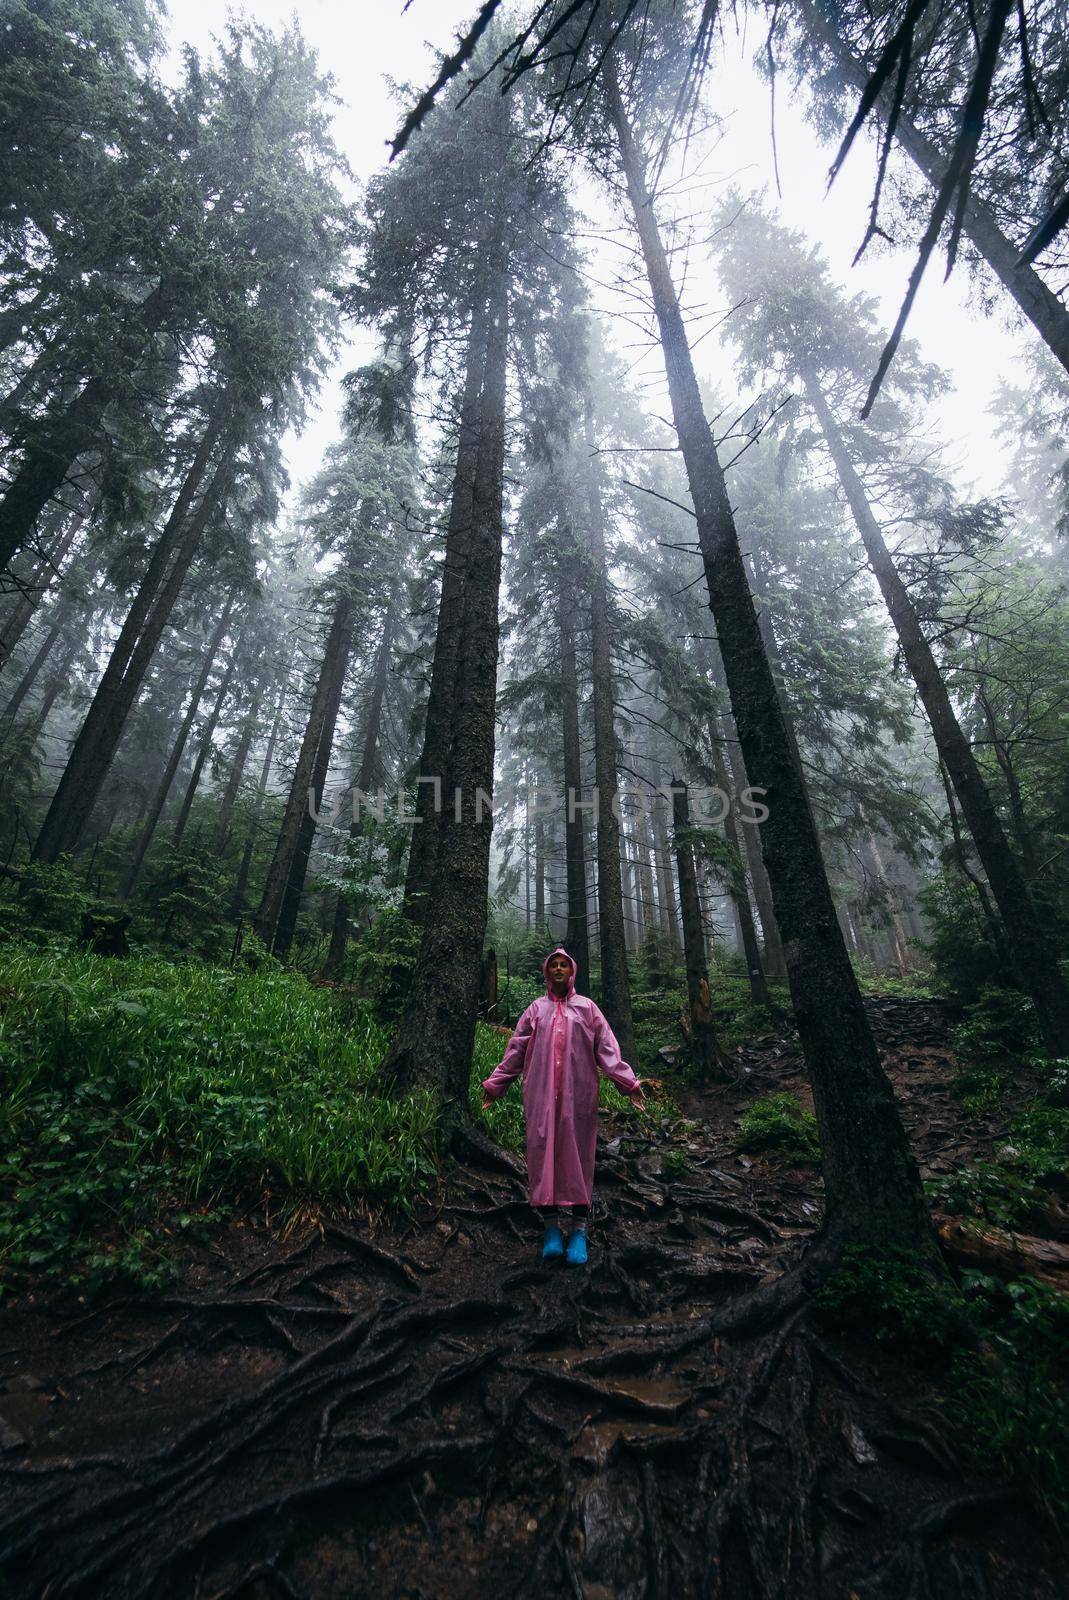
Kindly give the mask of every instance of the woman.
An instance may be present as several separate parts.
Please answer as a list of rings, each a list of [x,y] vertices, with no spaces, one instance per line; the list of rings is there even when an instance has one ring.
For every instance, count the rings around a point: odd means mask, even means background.
[[[576,963],[561,946],[542,962],[547,994],[534,1001],[522,1014],[501,1063],[484,1083],[483,1110],[503,1094],[522,1070],[531,1205],[542,1214],[546,1226],[542,1254],[547,1261],[565,1255],[565,1242],[559,1223],[560,1210],[575,1221],[567,1244],[567,1262],[583,1265],[587,1260],[586,1221],[590,1207],[595,1157],[600,1070],[640,1109],[644,1109],[643,1082],[622,1059],[619,1046],[602,1012],[593,1001],[575,992]]]

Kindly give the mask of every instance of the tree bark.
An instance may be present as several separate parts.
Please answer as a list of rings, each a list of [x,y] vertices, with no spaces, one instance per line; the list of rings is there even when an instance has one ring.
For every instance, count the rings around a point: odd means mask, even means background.
[[[772,1003],[762,963],[750,901],[745,889],[745,859],[740,835],[745,830],[736,819],[726,767],[722,742],[716,728],[712,726],[709,733],[716,784],[729,799],[723,822],[725,837],[734,848],[739,859],[738,880],[728,884],[737,917],[742,952],[746,965],[752,1002],[771,1009]]]
[[[673,776],[671,783],[673,806],[673,848],[676,856],[689,1004],[689,1045],[692,1064],[699,1081],[726,1077],[725,1060],[719,1047],[713,1017],[702,913],[692,845],[689,835],[691,825],[687,787]]]
[[[404,897],[405,914],[420,925],[435,876],[438,845],[445,818],[444,780],[451,753],[449,739],[455,720],[455,702],[465,605],[465,582],[472,539],[475,483],[481,433],[480,411],[486,374],[488,331],[486,281],[481,276],[472,307],[465,373],[458,423],[457,454],[447,530],[437,624],[419,774],[421,778],[442,780],[440,804],[436,806],[436,791],[433,782],[418,783]]]
[[[937,750],[949,775],[1005,928],[1018,981],[1033,1001],[1044,1040],[1054,1056],[1069,1056],[1069,987],[1060,974],[1056,952],[1043,933],[1024,875],[1013,853],[971,747],[959,723],[938,666],[907,589],[896,568],[840,430],[813,371],[802,372],[807,399],[818,420],[873,571],[883,595],[905,659],[929,720]]]
[[[1069,311],[1030,266],[1017,266],[1021,249],[1006,237],[991,209],[970,189],[963,212],[963,231],[1062,366],[1069,372]],[[794,0],[811,36],[829,53],[845,81],[852,89],[863,90],[870,74],[838,34],[817,0]],[[947,172],[948,160],[944,153],[905,115],[900,112],[896,126],[896,138],[931,185],[937,189]],[[886,111],[889,101],[885,95],[881,99]]]
[[[429,1088],[441,1107],[447,1140],[476,1137],[470,1128],[469,1085],[486,922],[491,831],[499,622],[509,298],[508,257],[501,221],[487,261],[489,282],[486,347],[466,565],[462,574],[463,616],[449,742],[450,754],[434,880],[426,908],[421,945],[408,1002],[383,1063],[383,1074],[402,1093],[420,1086]]]
[[[576,988],[580,994],[589,994],[589,939],[586,910],[586,867],[582,804],[582,768],[575,633],[575,589],[570,581],[558,584],[558,622],[561,669],[561,706],[565,799],[565,844],[567,899],[567,926],[564,943],[577,965]]]
[[[382,711],[388,678],[396,621],[393,604],[386,611],[371,677],[370,691],[365,713],[361,758],[354,776],[355,787],[363,793],[370,793],[379,770],[379,757]],[[329,974],[337,969],[344,957],[349,936],[351,905],[345,894],[340,892],[337,898],[325,971]],[[358,841],[364,832],[364,815],[362,811],[351,820],[349,837],[352,844]]]
[[[223,427],[223,416],[218,412],[207,429],[124,624],[55,793],[34,847],[34,858],[49,863],[77,847],[117,749],[128,716],[138,694],[208,522],[227,497],[234,470],[233,449],[227,444],[195,511],[189,508],[207,470],[209,458]]]
[[[125,901],[133,890],[184,754],[186,745],[229,623],[235,597],[231,593],[205,651],[200,670],[191,691],[187,706],[133,853],[120,887],[119,898]]]
[[[587,468],[588,534],[592,560],[591,597],[592,700],[595,754],[597,882],[602,1005],[625,1059],[637,1069],[621,885],[621,829],[615,811],[618,789],[618,753],[614,719],[615,687],[612,668],[603,508],[595,464],[592,403],[588,394],[585,403],[585,434],[589,454]]]
[[[235,642],[206,725],[203,731],[198,752],[175,823],[173,842],[176,846],[181,842],[206,761],[212,748],[213,740],[234,675],[239,655],[240,645]]]
[[[811,1080],[822,1143],[826,1206],[824,1240],[837,1246],[848,1240],[879,1249],[895,1243],[924,1255],[934,1272],[940,1270],[920,1182],[888,1080],[883,1073],[838,923],[803,782],[795,762],[776,687],[762,641],[721,466],[702,403],[675,288],[610,56],[605,63],[606,90],[658,322],[676,430],[688,476],[713,616],[744,759],[752,781],[764,789],[769,815],[761,829],[762,850],[784,939],[797,1026]]]
[[[251,703],[242,723],[241,729],[220,804],[220,813],[215,836],[215,849],[220,854],[227,848],[231,832],[235,807],[257,727],[265,686],[265,675],[261,674],[257,679]]]
[[[254,805],[231,904],[233,917],[238,921],[244,912],[244,903],[254,849],[256,833],[259,826],[264,800],[274,761],[274,755],[281,727],[283,712],[289,687],[289,668],[287,668],[280,689],[274,717],[268,739],[257,787]]]
[[[309,795],[311,791],[318,810],[326,769],[325,765],[316,787],[321,745],[326,737],[328,762],[351,646],[354,621],[352,596],[344,587],[336,600],[280,829],[260,904],[253,922],[255,931],[268,947],[277,953],[284,905],[306,822],[314,835],[315,820],[309,815]],[[281,940],[288,950],[296,915],[295,909]],[[355,561],[355,550],[346,563],[346,573]]]

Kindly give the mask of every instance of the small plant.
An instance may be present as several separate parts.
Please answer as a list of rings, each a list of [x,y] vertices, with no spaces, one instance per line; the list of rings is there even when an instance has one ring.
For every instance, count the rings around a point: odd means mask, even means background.
[[[890,1247],[880,1253],[857,1245],[845,1247],[839,1265],[813,1296],[818,1315],[827,1323],[902,1349],[903,1353],[919,1350],[941,1359],[947,1356],[960,1330],[963,1311],[960,1295],[935,1281],[920,1260],[905,1249]]]
[[[962,1167],[938,1179],[925,1183],[926,1196],[934,1207],[956,1216],[975,1217],[1001,1229],[1019,1227],[1041,1200],[1035,1187],[1005,1167],[984,1162]]]
[[[735,1146],[740,1150],[773,1154],[787,1161],[799,1163],[819,1163],[821,1154],[816,1118],[789,1091],[767,1095],[755,1102],[741,1115],[741,1132]]]
[[[1007,1082],[1005,1075],[992,1066],[977,1064],[965,1068],[955,1076],[951,1087],[961,1098],[963,1106],[971,1115],[980,1116],[998,1109],[1006,1092]]]
[[[662,1174],[668,1181],[680,1181],[690,1174],[690,1167],[684,1152],[674,1149],[665,1156],[662,1166]]]
[[[987,1064],[996,1061],[1018,1058],[1035,1047],[1038,1038],[1034,1008],[1030,1000],[1018,991],[989,984],[983,988],[975,1001],[965,1007],[963,1019],[953,1032],[953,1044],[956,1054],[963,1063]]]

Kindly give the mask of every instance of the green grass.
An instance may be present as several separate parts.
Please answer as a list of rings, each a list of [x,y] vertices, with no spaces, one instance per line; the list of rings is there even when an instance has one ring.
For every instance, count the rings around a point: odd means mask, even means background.
[[[160,1253],[161,1231],[189,1229],[221,1203],[247,1198],[292,1215],[304,1207],[377,1208],[408,1205],[435,1177],[435,1117],[426,1096],[393,1102],[379,1094],[376,1073],[388,1036],[365,1009],[343,1014],[327,995],[285,971],[246,972],[159,960],[109,960],[88,954],[43,952],[0,946],[0,1288],[38,1271],[92,1286],[117,1272],[149,1283],[168,1270]]]

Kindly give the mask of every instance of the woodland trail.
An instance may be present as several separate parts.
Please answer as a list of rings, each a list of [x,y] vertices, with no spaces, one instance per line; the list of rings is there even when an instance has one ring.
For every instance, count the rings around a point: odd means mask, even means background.
[[[735,1115],[754,1095],[801,1084],[796,1046],[777,1033],[740,1050],[736,1084],[678,1095],[689,1119],[650,1139],[632,1121],[610,1123],[601,1142],[589,1268],[541,1264],[538,1229],[515,1182],[466,1169],[457,1172],[440,1210],[392,1232],[326,1225],[281,1241],[269,1229],[231,1226],[220,1249],[193,1252],[180,1291],[112,1303],[85,1316],[29,1297],[5,1313],[1,1360],[5,1487],[0,1515],[0,1568],[10,1600],[110,1597],[405,1597],[410,1600],[572,1595],[579,1600],[664,1600],[703,1595],[739,1600],[921,1600],[1056,1600],[1064,1567],[1051,1531],[1019,1492],[967,1472],[922,1376],[833,1337],[797,1304],[747,1314],[746,1290],[782,1274],[817,1225],[820,1189],[811,1168],[781,1169],[732,1152]],[[939,1003],[884,998],[869,1005],[925,1173],[983,1154],[1001,1130],[967,1120],[950,1092],[945,1020]]]

